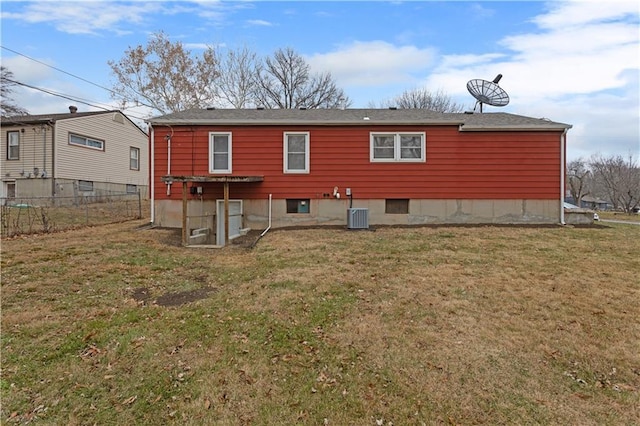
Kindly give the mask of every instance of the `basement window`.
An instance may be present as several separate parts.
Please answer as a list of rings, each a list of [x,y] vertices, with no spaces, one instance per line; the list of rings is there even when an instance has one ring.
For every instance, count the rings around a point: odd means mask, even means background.
[[[409,199],[385,199],[385,214],[409,214]]]
[[[303,213],[307,213],[306,214],[310,213],[310,199],[287,199],[286,202],[287,214]]]
[[[86,192],[90,192],[94,190],[94,185],[93,181],[78,180],[78,191]]]

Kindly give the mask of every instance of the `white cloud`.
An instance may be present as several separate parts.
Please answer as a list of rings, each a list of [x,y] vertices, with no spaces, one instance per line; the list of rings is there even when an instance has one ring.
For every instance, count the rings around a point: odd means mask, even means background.
[[[192,14],[216,22],[225,19],[225,10],[242,9],[252,6],[242,2],[228,4],[217,1],[166,2],[162,1],[132,1],[126,2],[118,1],[94,0],[92,1],[49,1],[29,2],[18,12],[2,11],[2,19],[12,19],[26,22],[31,24],[50,23],[59,31],[71,34],[98,34],[106,31],[121,35],[133,32],[132,26],[136,27],[151,23],[150,18],[155,12],[163,15]]]
[[[263,20],[250,20],[246,21],[248,25],[255,26],[260,26],[269,27],[274,25],[270,22]]]
[[[554,30],[560,28],[564,28],[621,19],[628,18],[630,14],[638,14],[640,11],[637,1],[613,0],[606,1],[593,0],[589,1],[581,0],[572,0],[574,1],[550,3],[550,9],[547,13],[537,16],[532,20],[541,28]]]
[[[415,82],[426,73],[428,68],[432,66],[435,56],[434,48],[420,49],[414,46],[396,46],[384,41],[374,41],[366,42],[356,41],[348,45],[340,46],[337,50],[324,54],[316,54],[307,58],[308,62],[315,71],[330,71],[333,77],[342,86],[376,86],[408,82]]]
[[[184,47],[188,49],[202,50],[206,50],[210,47],[214,47],[215,46],[205,43],[186,43],[185,42]]]
[[[87,2],[41,2],[27,3],[21,12],[2,13],[3,19],[12,19],[21,20],[31,24],[44,23],[51,23],[60,31],[72,34],[95,34],[105,30],[121,33],[129,32],[123,24],[129,25],[142,23],[150,10],[157,9],[158,5],[151,3],[116,3],[97,1]]]
[[[23,83],[32,84],[36,84],[41,81],[49,78],[53,74],[53,70],[49,67],[43,65],[21,56],[12,56],[14,57],[2,58],[2,65],[12,72],[15,79]],[[46,59],[37,59],[41,62],[51,65],[53,65],[53,61]]]

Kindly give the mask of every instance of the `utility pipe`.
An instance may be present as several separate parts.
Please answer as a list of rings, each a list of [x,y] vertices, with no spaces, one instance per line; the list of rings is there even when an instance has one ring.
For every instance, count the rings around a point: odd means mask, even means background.
[[[566,157],[566,139],[567,129],[565,129],[562,134],[560,140],[561,159],[560,176],[560,224],[565,226],[564,199],[565,193],[566,187],[565,189]]]
[[[272,194],[269,194],[269,204],[268,223],[268,227],[261,233],[260,238],[262,237],[270,230],[272,222]]]
[[[46,135],[46,129],[44,124],[43,126],[43,170],[41,174],[42,177],[46,177],[47,175],[46,171],[47,167],[47,155],[46,150],[47,152]]]
[[[167,176],[171,176],[171,168],[170,164],[171,160],[171,135],[167,135],[166,140],[167,138]],[[171,192],[171,184],[169,181],[167,184],[167,196],[169,196]]]
[[[154,177],[155,169],[154,167],[155,163],[155,134],[153,126],[149,123],[150,133],[151,148],[150,161],[150,190],[151,194],[150,219],[151,224],[153,224],[155,220],[154,215],[155,217],[155,195],[154,191],[155,187],[155,175]]]

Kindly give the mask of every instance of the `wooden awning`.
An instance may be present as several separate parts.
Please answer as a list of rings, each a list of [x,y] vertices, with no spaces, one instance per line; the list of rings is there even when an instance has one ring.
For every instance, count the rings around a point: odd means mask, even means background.
[[[187,192],[187,183],[224,183],[224,203],[225,225],[225,245],[228,244],[229,238],[229,183],[241,183],[262,182],[265,176],[186,176],[168,175],[161,177],[162,182],[170,184],[179,182],[182,183],[182,245],[187,246]]]

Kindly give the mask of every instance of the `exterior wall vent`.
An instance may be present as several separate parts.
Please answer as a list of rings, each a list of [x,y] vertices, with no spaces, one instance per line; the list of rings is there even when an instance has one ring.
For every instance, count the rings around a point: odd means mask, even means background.
[[[368,214],[369,212],[367,208],[349,208],[347,212],[347,229],[368,229],[369,225]]]
[[[117,112],[115,112],[113,116],[113,121],[118,123],[123,124],[125,123],[123,115]]]

